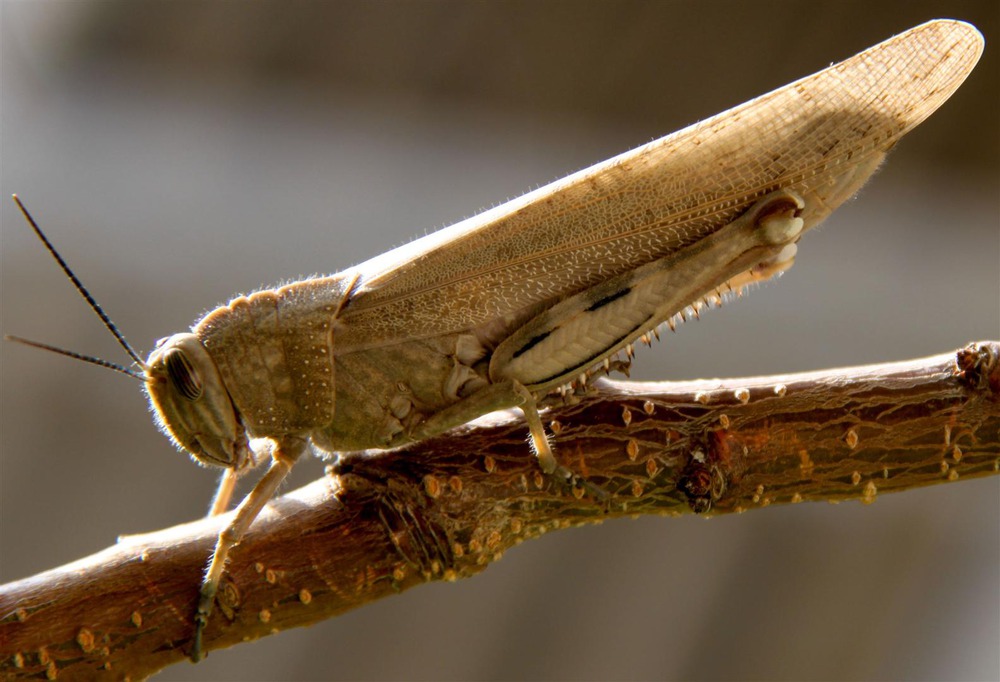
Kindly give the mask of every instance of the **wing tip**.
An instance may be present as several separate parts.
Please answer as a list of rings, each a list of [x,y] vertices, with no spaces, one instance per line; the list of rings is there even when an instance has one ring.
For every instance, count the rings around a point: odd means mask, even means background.
[[[896,37],[908,37],[912,35],[924,33],[932,33],[937,34],[937,40],[945,40],[950,38],[953,45],[952,49],[961,49],[963,61],[968,62],[967,71],[971,71],[978,62],[985,49],[985,38],[976,26],[963,20],[942,18],[931,20],[916,26]]]
[[[878,44],[841,63],[850,74],[848,82],[855,78],[853,86],[861,101],[877,108],[901,126],[892,137],[898,138],[921,123],[949,99],[973,71],[985,48],[985,40],[981,32],[971,23],[955,19],[935,19],[913,27]],[[875,103],[870,96],[875,90],[884,93]],[[867,72],[867,77],[857,77],[862,72]]]

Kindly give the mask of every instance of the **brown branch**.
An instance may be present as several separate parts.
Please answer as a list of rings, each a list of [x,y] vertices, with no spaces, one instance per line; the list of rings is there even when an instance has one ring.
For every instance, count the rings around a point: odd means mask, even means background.
[[[419,584],[476,575],[511,546],[548,531],[624,515],[738,512],[775,504],[813,500],[874,499],[879,494],[993,474],[1000,470],[1000,343],[984,341],[953,353],[909,362],[758,379],[664,383],[605,382],[574,404],[554,406],[547,414],[561,461],[611,495],[604,499],[580,488],[561,488],[542,475],[526,450],[524,425],[514,416],[494,415],[449,434],[393,452],[346,455],[329,476],[273,501],[232,556],[215,613],[207,631],[207,649],[217,649],[292,627],[308,625]],[[186,657],[200,578],[223,516],[132,538],[70,565],[0,587],[0,674],[11,679],[58,675],[75,679],[144,677]]]

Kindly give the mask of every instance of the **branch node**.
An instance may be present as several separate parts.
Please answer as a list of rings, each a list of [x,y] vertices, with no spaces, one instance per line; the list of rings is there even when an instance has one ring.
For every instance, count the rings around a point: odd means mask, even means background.
[[[972,343],[957,352],[956,363],[960,381],[970,389],[990,392],[992,400],[1000,398],[1000,344],[989,342],[984,343]]]

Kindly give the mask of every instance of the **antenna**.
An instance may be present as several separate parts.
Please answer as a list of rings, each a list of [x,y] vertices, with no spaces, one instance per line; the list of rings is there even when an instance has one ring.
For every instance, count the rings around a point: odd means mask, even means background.
[[[11,335],[5,335],[3,340],[15,342],[28,346],[52,352],[113,370],[145,382],[147,380],[144,374],[118,364],[114,363],[92,356],[86,355],[24,338]]]
[[[27,209],[15,193],[13,199],[31,227],[77,290],[126,352],[139,366],[145,369],[146,364],[134,349],[64,260],[42,231]],[[85,355],[14,336],[5,336],[5,339],[53,352],[111,369],[145,381],[144,375],[119,365],[90,356]]]

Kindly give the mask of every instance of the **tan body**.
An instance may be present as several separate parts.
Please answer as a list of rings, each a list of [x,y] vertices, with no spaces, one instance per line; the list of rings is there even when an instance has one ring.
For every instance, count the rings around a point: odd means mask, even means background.
[[[417,339],[397,339],[355,347],[343,341],[358,324],[350,314],[356,301],[363,307],[365,293],[351,290],[362,279],[357,272],[301,281],[238,298],[204,317],[193,331],[211,357],[250,439],[301,436],[325,452],[394,447],[413,439],[432,435],[491,411],[521,405],[525,398],[510,387],[512,381],[537,394],[570,382],[677,311],[717,290],[720,286],[781,253],[802,231],[797,220],[794,232],[768,241],[753,220],[727,226],[727,233],[700,239],[697,244],[637,265],[573,297],[574,290],[550,300],[548,305],[535,305],[475,327]],[[594,322],[585,319],[596,302],[629,291],[589,313]],[[571,341],[552,334],[528,347],[544,331],[558,330]],[[784,205],[791,212],[799,211],[790,195]],[[646,289],[643,302],[632,300]],[[546,348],[546,343],[558,345],[554,352]],[[665,307],[667,316],[654,314]],[[561,315],[559,305],[571,314]],[[715,273],[708,280],[701,273]]]
[[[143,366],[147,390],[164,430],[199,461],[238,472],[269,453],[272,465],[222,534],[203,584],[192,657],[200,658],[202,633],[227,556],[299,456],[311,447],[328,452],[388,447],[441,432],[493,410],[517,406],[523,410],[542,470],[572,476],[556,464],[537,413],[537,401],[550,391],[583,378],[646,333],[688,308],[721,298],[724,293],[789,268],[799,239],[864,184],[898,140],[940,106],[970,73],[983,49],[982,36],[966,23],[944,20],[921,25],[836,65],[690,127],[582,171],[334,276],[309,279],[238,298],[204,317],[192,331],[161,341]],[[249,447],[253,437],[271,440],[254,454]]]
[[[750,227],[740,239],[721,240],[706,257],[706,238],[734,222],[758,201],[779,190],[801,198],[802,233],[814,227],[865,183],[894,144],[948,98],[974,64],[980,50],[970,49],[971,27],[957,22],[938,22],[921,26],[846,61],[676,133],[579,172],[491,210],[331,277],[310,279],[240,297],[203,318],[193,330],[212,357],[250,437],[302,436],[327,452],[388,447],[441,431],[491,410],[524,402],[517,392],[485,389],[512,380],[539,394],[570,382],[671,316],[733,281],[737,285],[772,274],[764,272],[737,280],[741,274],[773,258],[799,235],[769,243],[755,242]],[[649,279],[654,301],[615,300],[598,322],[579,318],[590,304],[636,286],[639,278]],[[461,402],[453,418],[425,423]]]

